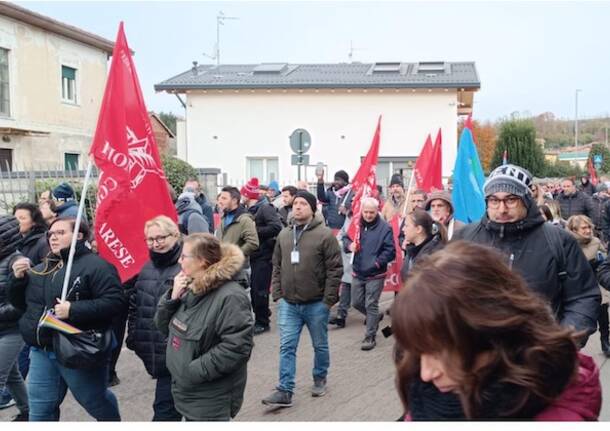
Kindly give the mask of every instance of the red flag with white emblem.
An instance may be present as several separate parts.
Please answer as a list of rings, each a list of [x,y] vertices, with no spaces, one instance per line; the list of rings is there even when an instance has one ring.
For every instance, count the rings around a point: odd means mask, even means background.
[[[99,171],[95,225],[95,236],[99,254],[117,268],[123,282],[137,274],[149,257],[144,235],[144,226],[147,221],[159,215],[166,215],[176,221],[176,212],[170,196],[153,132],[126,37],[121,22],[114,48],[111,66],[100,111],[96,132],[90,152]]]
[[[381,117],[380,115],[371,146],[365,158],[357,172],[352,182],[352,192],[356,194],[352,202],[352,209],[353,215],[352,222],[348,228],[347,235],[352,239],[357,251],[360,247],[361,211],[361,205],[362,199],[373,195],[373,191],[376,191],[376,169],[378,161],[380,138],[380,133]]]

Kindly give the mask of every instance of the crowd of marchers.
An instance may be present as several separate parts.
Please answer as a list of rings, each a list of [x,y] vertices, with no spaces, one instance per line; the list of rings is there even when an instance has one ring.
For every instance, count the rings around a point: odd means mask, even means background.
[[[195,178],[186,182],[180,195],[172,194],[178,217],[155,216],[142,227],[150,258],[138,275],[121,284],[117,270],[96,253],[96,244],[86,219],[76,226],[77,205],[74,190],[65,182],[41,194],[37,203],[18,203],[11,214],[0,219],[0,409],[16,405],[18,421],[59,421],[62,403],[68,390],[91,417],[101,421],[121,420],[119,405],[110,387],[121,383],[116,368],[123,343],[139,357],[147,373],[156,380],[152,421],[227,421],[237,416],[242,404],[254,338],[270,331],[272,299],[280,341],[277,389],[260,401],[273,409],[293,406],[298,345],[303,326],[308,329],[314,351],[311,397],[323,397],[332,385],[328,327],[345,328],[350,308],[361,314],[365,324],[360,348],[364,352],[375,349],[381,322],[387,314],[387,332],[396,340],[391,362],[396,366],[396,391],[405,409],[389,420],[459,420],[464,419],[597,420],[601,406],[601,384],[594,360],[580,351],[591,335],[599,330],[602,352],[610,358],[608,310],[610,271],[607,248],[610,237],[610,197],[606,184],[592,185],[587,178],[547,183],[535,182],[527,169],[507,164],[492,170],[484,185],[486,212],[479,221],[467,225],[454,218],[450,183],[445,190],[407,190],[403,176],[393,175],[386,190],[379,187],[359,202],[357,215],[352,211],[355,196],[347,172],[339,170],[329,185],[320,171],[314,194],[306,182],[280,188],[276,181],[264,186],[254,177],[243,188],[223,187],[212,205]],[[50,309],[56,318],[84,331],[110,332],[112,341],[98,362],[84,368],[65,361],[52,329],[40,324]],[[390,264],[400,257],[402,283],[388,311],[378,306]],[[65,300],[60,300],[70,245],[76,235],[76,248]],[[360,223],[358,239],[350,235],[350,223]],[[399,241],[389,221],[399,217]]]

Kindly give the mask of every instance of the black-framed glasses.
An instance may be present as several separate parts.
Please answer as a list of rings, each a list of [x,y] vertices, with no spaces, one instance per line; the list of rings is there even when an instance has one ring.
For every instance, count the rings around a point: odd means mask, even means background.
[[[502,202],[506,207],[511,209],[516,208],[520,200],[520,197],[514,195],[510,195],[503,199],[492,196],[487,198],[487,204],[489,208],[495,209],[499,208]]]
[[[160,245],[164,244],[167,238],[171,236],[171,234],[167,234],[167,235],[152,237],[147,237],[146,240],[147,245],[150,246],[154,244],[155,242],[159,244]]]

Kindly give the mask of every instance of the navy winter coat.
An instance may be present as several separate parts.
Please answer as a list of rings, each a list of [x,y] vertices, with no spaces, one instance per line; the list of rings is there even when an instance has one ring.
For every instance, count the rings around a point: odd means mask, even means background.
[[[357,279],[364,280],[382,277],[387,270],[387,265],[395,259],[396,252],[393,239],[393,233],[391,227],[378,214],[372,222],[368,223],[361,219],[361,223],[360,250],[355,254],[353,262],[353,274]],[[343,243],[347,253],[352,240],[347,235],[343,237]]]

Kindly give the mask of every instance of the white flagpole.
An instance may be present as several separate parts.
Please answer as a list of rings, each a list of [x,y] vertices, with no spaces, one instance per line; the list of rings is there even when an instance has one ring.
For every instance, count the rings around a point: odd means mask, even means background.
[[[407,209],[409,205],[409,201],[411,193],[412,185],[414,177],[415,169],[413,167],[409,183],[406,197],[406,201],[403,209],[402,217],[403,219],[406,215]]]
[[[62,303],[66,298],[68,285],[71,273],[74,257],[76,244],[83,213],[84,209],[86,194],[92,170],[92,161],[89,159],[85,176],[78,210],[72,239],[68,259],[62,290],[61,299]]]

